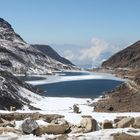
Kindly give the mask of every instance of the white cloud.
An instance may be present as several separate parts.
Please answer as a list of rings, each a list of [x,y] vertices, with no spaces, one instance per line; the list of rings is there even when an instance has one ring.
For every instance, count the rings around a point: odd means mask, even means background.
[[[120,45],[113,45],[110,43],[109,43],[102,39],[98,38],[92,38],[91,41],[91,47],[82,48],[76,49],[78,48],[74,49],[70,49],[69,47],[69,49],[64,51],[64,57],[65,57],[70,60],[75,64],[82,65],[91,64],[91,66],[99,66],[102,62],[115,53],[121,49],[122,49],[122,45],[120,48]]]
[[[98,60],[102,53],[106,51],[109,47],[109,44],[103,40],[102,39],[94,38],[91,40],[91,45],[92,43],[91,47],[83,49],[84,50],[81,50],[80,54],[81,54],[79,58],[80,60],[91,59],[94,64],[97,60]]]

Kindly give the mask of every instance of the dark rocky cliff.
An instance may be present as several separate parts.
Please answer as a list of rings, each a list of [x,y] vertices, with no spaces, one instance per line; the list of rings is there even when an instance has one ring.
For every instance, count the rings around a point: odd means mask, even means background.
[[[44,45],[36,44],[34,45],[30,45],[33,47],[44,53],[48,56],[52,58],[52,59],[56,59],[55,60],[67,65],[75,65],[71,63],[73,62],[71,62],[67,59],[63,57],[62,57],[52,48],[48,45]]]

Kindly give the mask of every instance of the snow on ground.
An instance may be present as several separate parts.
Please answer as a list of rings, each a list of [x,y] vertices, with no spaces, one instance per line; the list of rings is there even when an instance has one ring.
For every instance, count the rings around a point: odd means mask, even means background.
[[[32,105],[36,107],[41,108],[42,111],[40,112],[47,114],[45,113],[54,114],[61,114],[65,116],[65,119],[72,123],[77,124],[80,122],[82,117],[81,116],[85,115],[89,115],[91,116],[99,122],[102,122],[107,119],[108,120],[112,120],[112,121],[118,116],[128,116],[139,117],[140,115],[140,113],[138,112],[119,113],[102,113],[94,112],[94,108],[88,105],[93,102],[95,101],[91,99],[79,98],[70,98],[66,97],[62,98],[58,97],[44,97],[41,101],[32,103]],[[79,114],[77,114],[73,113],[73,105],[76,104],[77,104],[80,109],[81,113]]]
[[[93,99],[83,98],[57,97],[43,97],[39,95],[33,94],[35,93],[30,92],[24,88],[20,88],[20,92],[22,95],[23,93],[25,98],[27,98],[32,101],[31,105],[41,109],[41,111],[36,111],[45,114],[57,114],[64,115],[66,120],[71,123],[74,124],[79,124],[81,120],[83,115],[89,115],[93,117],[98,122],[102,122],[107,119],[108,120],[112,120],[112,121],[118,116],[127,116],[138,117],[140,116],[140,112],[134,113],[136,112],[120,113],[102,113],[94,112],[94,108],[88,105],[90,104],[99,100],[100,100],[100,98],[92,100]],[[91,78],[91,79],[95,79],[99,78],[103,79],[104,78],[110,79],[114,78],[110,75],[103,75],[93,74],[95,75],[73,76],[61,76],[56,75],[51,79],[52,76],[46,76],[47,78],[46,80],[42,80],[30,82],[31,83],[35,85],[38,84],[42,84],[48,82],[68,81],[71,80],[83,80]],[[131,128],[127,128],[125,129],[114,129],[100,130],[98,131],[85,134],[75,134],[75,136],[79,136],[79,139],[80,140],[110,140],[114,139],[110,136],[113,133],[122,132],[126,132]],[[32,140],[45,140],[49,138],[53,138],[56,136],[52,135],[43,135],[42,137],[38,137],[31,135],[26,135],[18,136],[15,134],[10,133],[12,134],[6,133],[8,134],[2,133],[4,134],[0,135],[0,140],[10,140],[14,139],[21,140],[27,140],[25,139]],[[77,114],[73,112],[73,105],[76,104],[80,109],[81,113]],[[26,111],[18,110],[16,111],[19,112],[37,112],[35,111],[29,111],[28,109],[25,105],[24,109],[27,109]],[[16,128],[20,128],[22,121],[17,121],[16,124]],[[37,122],[41,125],[45,124],[45,122],[40,120]],[[70,140],[74,139],[74,134],[69,134],[70,138]],[[139,129],[137,134],[131,134],[134,135],[140,135],[140,129]],[[0,111],[0,113],[6,113],[10,113],[6,111]],[[81,138],[80,135],[81,135],[83,136]]]
[[[59,114],[64,115],[66,120],[71,123],[75,124],[79,124],[82,118],[82,115],[89,115],[93,117],[93,118],[97,120],[97,122],[102,122],[107,119],[109,120],[113,120],[118,116],[131,116],[136,117],[140,116],[140,113],[130,112],[132,113],[101,113],[95,112],[93,111],[93,107],[88,106],[89,102],[92,102],[92,100],[90,99],[68,98],[64,98],[48,97],[44,97],[46,98],[42,98],[42,100],[38,100],[35,98],[33,105],[36,105],[36,107],[39,107],[43,110],[41,111],[36,111],[45,114]],[[85,134],[79,133],[81,134],[69,134],[69,140],[71,140],[75,138],[75,136],[79,136],[79,137],[78,139],[81,140],[113,140],[112,136],[110,135],[113,133],[121,132],[125,132],[129,134],[127,131],[133,128],[127,128],[125,129],[109,129],[105,130],[105,129],[94,132],[89,133]],[[47,134],[40,137],[37,137],[31,134],[32,135],[25,135],[19,136],[15,134],[11,133],[12,134],[6,133],[8,134],[2,133],[4,134],[0,135],[0,140],[10,140],[14,139],[21,140],[27,140],[25,139],[32,140],[45,140],[49,138],[53,138],[56,136],[52,135],[47,135]],[[81,113],[82,114],[79,114],[73,113],[72,108],[73,104],[77,104],[79,106]],[[16,123],[16,127],[17,129],[21,127],[22,121],[17,121]],[[45,122],[40,120],[36,122],[40,125],[45,125]],[[37,112],[35,111],[23,111],[19,110],[16,112]],[[135,134],[133,133],[130,134],[133,135],[140,135],[140,130],[137,131],[139,132]],[[5,112],[7,111],[0,111],[0,113]],[[82,137],[80,137],[80,136],[82,135]]]

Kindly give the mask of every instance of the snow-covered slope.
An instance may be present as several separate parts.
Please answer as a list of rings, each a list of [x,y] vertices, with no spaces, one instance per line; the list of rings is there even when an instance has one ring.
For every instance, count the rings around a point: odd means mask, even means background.
[[[13,28],[12,28],[10,24],[3,19],[0,18],[0,67],[2,67],[2,68],[13,72],[14,73],[19,73],[26,74],[24,73],[44,74],[49,73],[53,71],[70,70],[77,70],[78,68],[74,66],[67,65],[57,61],[51,58],[45,54],[34,48],[24,41],[19,35],[15,33]]]
[[[9,110],[11,106],[16,107],[16,109],[24,109],[26,106],[26,109],[38,109],[34,107],[29,104],[33,103],[31,98],[35,98],[33,99],[39,101],[42,97],[34,93],[40,93],[42,92],[38,89],[17,79],[17,78],[10,73],[1,69],[0,70],[0,109]]]

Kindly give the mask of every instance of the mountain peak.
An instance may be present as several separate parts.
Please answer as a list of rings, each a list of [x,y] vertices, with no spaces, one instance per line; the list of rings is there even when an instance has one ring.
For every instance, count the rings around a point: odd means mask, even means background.
[[[14,31],[11,25],[6,21],[2,18],[0,18],[0,28],[12,30],[10,31]],[[0,31],[1,33],[1,29]]]
[[[24,42],[24,41],[19,35],[14,32],[14,30],[10,24],[2,18],[0,18],[0,39],[11,41],[15,42],[16,41]]]

